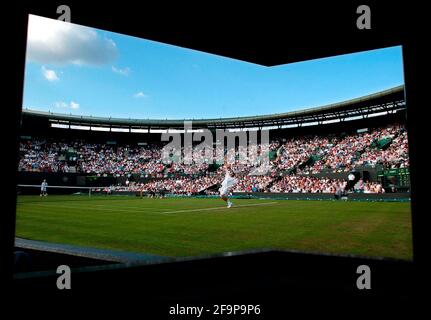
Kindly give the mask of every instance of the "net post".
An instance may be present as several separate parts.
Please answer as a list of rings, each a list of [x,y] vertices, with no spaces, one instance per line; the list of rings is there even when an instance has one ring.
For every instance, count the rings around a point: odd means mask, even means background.
[[[89,188],[89,198],[91,198],[91,188]]]

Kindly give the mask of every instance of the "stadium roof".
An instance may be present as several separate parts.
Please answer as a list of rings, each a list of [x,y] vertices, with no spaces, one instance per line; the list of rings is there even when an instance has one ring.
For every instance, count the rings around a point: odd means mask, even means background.
[[[119,128],[129,129],[133,128],[152,129],[184,129],[184,121],[192,121],[194,129],[205,128],[213,129],[218,128],[253,128],[276,127],[281,128],[285,126],[301,126],[306,123],[311,124],[321,124],[329,122],[344,121],[360,117],[365,118],[378,115],[392,113],[405,109],[404,92],[404,86],[402,85],[390,89],[353,99],[323,106],[296,111],[266,115],[252,116],[229,118],[205,119],[182,119],[178,120],[146,119],[131,119],[104,117],[82,116],[77,115],[56,113],[23,109],[22,114],[23,118],[43,118],[47,119],[51,122],[66,125]]]

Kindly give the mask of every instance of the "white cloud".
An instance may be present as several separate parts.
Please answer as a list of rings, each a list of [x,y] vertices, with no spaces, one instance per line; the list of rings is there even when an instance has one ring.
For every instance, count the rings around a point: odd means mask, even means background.
[[[122,69],[121,68],[117,68],[114,66],[112,66],[112,71],[116,73],[120,74],[124,76],[128,76],[130,72],[131,71],[129,67],[126,67]]]
[[[89,65],[101,65],[109,63],[116,59],[118,54],[116,45],[114,41],[107,38],[103,38],[93,29],[57,20],[31,15],[29,16],[27,49],[27,57],[29,61],[47,64],[55,64],[62,65],[66,64]]]
[[[135,98],[143,98],[148,96],[141,91],[135,94],[134,95]]]
[[[77,103],[73,101],[72,101],[69,103],[62,101],[54,103],[54,107],[56,108],[69,109],[75,109],[73,110],[79,109],[80,105]]]
[[[60,80],[59,79],[55,71],[53,70],[48,69],[43,66],[42,66],[41,70],[43,75],[45,78],[47,80],[51,82],[56,81]]]
[[[72,101],[70,103],[70,108],[73,109],[79,109],[80,105],[79,104]]]

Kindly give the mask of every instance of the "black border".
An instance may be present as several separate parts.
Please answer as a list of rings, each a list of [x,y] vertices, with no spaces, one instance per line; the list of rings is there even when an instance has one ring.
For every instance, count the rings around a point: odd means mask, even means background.
[[[394,265],[395,269],[383,268],[381,275],[389,274],[401,281],[401,288],[407,290],[404,295],[395,296],[395,301],[411,301],[417,298],[418,289],[423,285],[426,273],[427,235],[425,196],[426,189],[419,184],[427,179],[419,168],[427,168],[425,151],[427,132],[427,125],[424,115],[425,91],[419,73],[423,72],[420,56],[422,52],[419,21],[421,9],[405,4],[396,5],[369,1],[372,12],[372,30],[358,30],[355,25],[356,16],[355,9],[360,3],[290,3],[285,7],[273,4],[261,4],[234,7],[230,4],[215,2],[206,3],[199,6],[180,4],[174,5],[163,3],[158,8],[154,2],[140,4],[122,1],[121,4],[104,2],[88,4],[69,2],[72,12],[72,22],[116,32],[124,33],[246,60],[269,65],[305,60],[396,45],[403,46],[410,157],[411,165],[413,242],[414,246],[414,260],[411,266]],[[2,192],[6,201],[1,224],[2,244],[6,244],[6,249],[2,250],[5,260],[0,273],[5,290],[12,284],[13,246],[15,228],[16,178],[18,147],[17,140],[21,113],[25,52],[27,13],[31,13],[54,18],[58,17],[54,9],[61,3],[29,4],[18,4],[13,10],[10,36],[13,46],[7,66],[10,70],[5,92],[11,98],[7,109],[2,111],[4,120],[10,127],[3,126],[4,170],[9,171]],[[376,296],[370,295],[362,300],[348,290],[349,294],[345,295],[339,288],[352,285],[341,278],[340,282],[332,285],[333,290],[328,296],[312,295],[311,301],[331,301],[334,297],[353,304],[360,301],[378,305],[377,300],[389,303],[389,298],[394,299],[393,295],[381,295],[392,288],[391,281],[384,282],[383,291]],[[325,280],[312,286],[306,278],[290,279],[293,289],[301,296],[307,292],[328,284]],[[208,293],[204,286],[191,294],[173,295],[174,299],[195,299],[196,292]],[[332,261],[320,267],[330,275],[332,267],[342,272],[343,268],[337,269],[334,257]],[[266,290],[277,292],[289,291],[289,286],[280,288],[270,287]],[[246,292],[246,284],[242,283],[232,289]],[[209,267],[207,275],[211,277],[218,268]],[[183,265],[171,272],[189,270]],[[352,268],[352,264],[345,261],[344,268]],[[234,269],[243,263],[231,262]],[[251,262],[260,265],[263,261],[258,259]],[[408,274],[404,283],[402,269]],[[109,275],[117,280],[123,277],[118,275]],[[19,286],[15,286],[24,291],[27,286]],[[162,268],[153,272],[160,275]],[[127,286],[117,284],[124,290]],[[319,279],[310,274],[311,279]],[[307,266],[299,262],[302,268]]]

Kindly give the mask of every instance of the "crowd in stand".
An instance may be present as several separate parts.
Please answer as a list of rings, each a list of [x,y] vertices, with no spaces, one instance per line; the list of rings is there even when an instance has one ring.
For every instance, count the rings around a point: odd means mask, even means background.
[[[374,167],[378,165],[389,168],[409,167],[407,132],[403,125],[392,125],[381,128],[373,129],[366,132],[343,135],[310,136],[274,139],[269,146],[253,146],[256,156],[243,163],[236,161],[231,167],[239,176],[239,183],[235,186],[234,191],[249,192],[333,192],[345,182],[323,178],[316,178],[309,175],[325,172],[348,172],[355,168],[366,166]],[[70,172],[72,167],[78,173],[99,175],[128,176],[135,174],[141,177],[155,179],[145,184],[132,183],[129,188],[138,191],[149,191],[163,188],[168,192],[188,194],[198,193],[222,181],[225,174],[221,168],[215,171],[209,170],[210,162],[204,152],[194,153],[190,164],[174,162],[167,163],[162,160],[162,144],[138,146],[89,143],[81,140],[59,142],[54,140],[34,139],[20,142],[19,171],[48,172]],[[383,192],[381,186],[363,182],[358,191],[365,192]],[[265,151],[272,150],[276,155],[264,166],[259,166],[260,157]],[[383,148],[379,147],[378,142],[385,138],[391,141]],[[75,155],[76,159],[66,160],[66,154]],[[280,172],[286,173],[280,178]]]
[[[345,180],[323,178],[319,178],[308,176],[297,176],[293,175],[279,178],[267,176],[245,176],[241,178],[238,184],[234,187],[233,192],[244,192],[248,193],[259,192],[288,193],[335,193],[339,190],[345,190],[347,184]],[[132,183],[128,186],[122,185],[107,187],[102,190],[95,190],[104,192],[115,191],[141,192],[144,194],[165,192],[173,194],[188,195],[198,194],[202,192],[205,194],[218,194],[217,189],[218,184],[224,179],[222,175],[217,174],[209,176],[202,176],[198,178],[191,178],[187,177],[179,178],[155,179],[146,183]],[[376,182],[365,182],[360,179],[351,191],[362,193],[385,193],[382,185]],[[211,190],[206,190],[210,187],[216,187]]]
[[[385,191],[381,184],[374,182],[364,182],[361,178],[355,186],[354,185],[354,189],[356,192],[369,193],[384,193]]]
[[[271,188],[271,192],[303,193],[334,193],[338,188],[345,189],[346,182],[344,181],[325,178],[320,178],[305,176],[298,176],[294,175],[292,176],[286,176],[276,182]]]
[[[388,136],[393,138],[392,142],[389,147],[385,150],[381,150],[367,146],[358,161],[358,165],[369,165],[374,166],[377,164],[382,164],[386,167],[391,168],[402,168],[409,167],[408,144],[407,132],[404,128],[400,127],[398,129],[392,128],[392,130],[388,130]]]
[[[67,150],[69,144],[54,142],[47,142],[43,140],[38,140],[32,141],[21,142],[20,147],[20,154],[19,171],[48,172],[69,172],[69,167],[66,161],[61,161],[58,156],[61,151]]]
[[[216,184],[221,182],[219,175],[215,175],[211,176],[203,176],[196,178],[184,177],[180,178],[176,178],[156,179],[146,183],[138,183],[134,184],[130,187],[129,191],[150,192],[157,192],[164,191],[168,193],[181,194],[189,195],[196,194]]]

